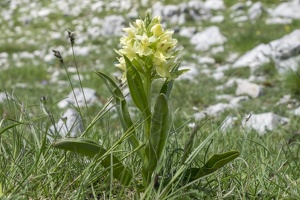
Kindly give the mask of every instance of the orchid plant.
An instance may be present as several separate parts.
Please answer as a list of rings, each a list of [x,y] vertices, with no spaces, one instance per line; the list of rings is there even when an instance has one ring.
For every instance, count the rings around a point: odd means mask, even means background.
[[[148,13],[144,20],[138,19],[127,28],[124,28],[125,35],[120,39],[121,49],[115,51],[119,54],[117,67],[124,71],[121,80],[121,84],[116,83],[112,78],[102,72],[98,71],[96,73],[104,82],[112,95],[112,99],[109,103],[114,102],[124,133],[122,137],[113,145],[107,149],[100,144],[83,137],[97,121],[101,117],[107,112],[108,106],[104,106],[100,113],[79,138],[65,138],[57,140],[53,145],[54,147],[75,152],[81,154],[92,157],[99,156],[103,167],[107,168],[113,171],[113,177],[120,181],[120,183],[126,186],[135,181],[132,177],[132,171],[114,154],[113,150],[124,142],[128,140],[132,147],[131,151],[128,155],[137,154],[142,167],[141,172],[142,181],[135,185],[139,185],[139,190],[143,190],[152,185],[158,185],[157,176],[159,163],[161,166],[164,161],[163,157],[170,130],[170,123],[171,119],[170,110],[168,102],[174,82],[185,70],[179,70],[178,54],[181,49],[177,47],[177,40],[173,38],[173,31],[163,29],[161,22],[161,18],[157,16],[152,18]],[[180,176],[184,174],[185,180],[191,182],[209,174],[220,168],[234,159],[239,156],[239,152],[233,151],[214,155],[201,168],[191,168],[192,161],[207,141],[211,139],[213,133],[194,150],[190,147],[193,141],[188,141],[182,157],[182,166],[172,178],[165,179],[165,188]],[[129,93],[134,104],[139,111],[141,118],[141,124],[134,123],[128,109],[127,102],[121,88],[128,85]],[[153,80],[162,78],[163,82],[161,88],[158,94],[152,94]]]

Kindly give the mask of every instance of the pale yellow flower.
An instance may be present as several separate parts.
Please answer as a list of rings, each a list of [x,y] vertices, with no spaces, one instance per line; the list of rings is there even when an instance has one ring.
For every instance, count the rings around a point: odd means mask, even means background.
[[[137,20],[127,28],[122,29],[127,34],[120,38],[120,41],[122,48],[116,52],[122,57],[118,58],[119,62],[116,66],[126,71],[126,68],[123,56],[125,56],[131,61],[135,60],[139,62],[142,67],[144,67],[144,72],[151,70],[152,72],[156,72],[160,77],[166,78],[170,77],[170,72],[175,65],[174,52],[178,40],[171,38],[174,32],[169,30],[164,30],[161,24],[161,19],[158,15],[150,21],[145,19],[144,21],[139,19]]]
[[[163,33],[163,29],[161,24],[158,24],[154,25],[151,29],[151,31],[155,36],[159,36]]]

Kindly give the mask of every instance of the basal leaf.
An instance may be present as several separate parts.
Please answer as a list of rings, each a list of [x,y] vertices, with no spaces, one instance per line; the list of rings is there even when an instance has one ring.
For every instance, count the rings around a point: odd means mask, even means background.
[[[203,167],[199,168],[194,168],[188,169],[186,174],[185,175],[188,180],[191,181],[195,180],[212,173],[217,170],[224,166],[235,159],[236,158],[240,155],[238,151],[230,151],[225,153],[219,154],[215,154],[205,163]]]
[[[69,151],[83,155],[91,157],[95,157],[93,156],[98,155],[101,157],[103,156],[101,163],[102,167],[108,168],[113,167],[113,176],[118,180],[125,186],[129,185],[130,182],[132,178],[132,176],[130,172],[121,162],[117,157],[113,156],[111,161],[111,157],[109,152],[107,156],[107,150],[97,143],[91,140],[86,139],[82,138],[65,138],[53,143],[53,147]]]

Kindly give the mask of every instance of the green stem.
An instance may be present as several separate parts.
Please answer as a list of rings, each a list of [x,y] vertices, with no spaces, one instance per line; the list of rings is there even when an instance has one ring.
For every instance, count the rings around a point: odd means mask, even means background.
[[[151,70],[148,70],[146,73],[144,81],[144,87],[147,99],[148,107],[150,111],[151,109]],[[147,119],[145,119],[145,130],[146,140],[147,138],[147,141],[150,136],[151,120],[151,116],[147,116]]]

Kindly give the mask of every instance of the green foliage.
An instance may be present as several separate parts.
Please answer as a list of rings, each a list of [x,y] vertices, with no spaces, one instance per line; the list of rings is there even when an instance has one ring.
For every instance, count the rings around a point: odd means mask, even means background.
[[[132,176],[129,170],[122,164],[118,158],[112,155],[114,153],[110,152],[109,152],[100,145],[90,140],[82,138],[65,138],[53,143],[54,148],[55,147],[61,149],[78,153],[87,156],[91,157],[98,156],[102,158],[101,165],[106,168],[114,170],[113,171],[113,176],[120,181],[123,185],[128,186],[132,178]]]
[[[72,25],[76,26],[93,15],[88,8],[76,16],[51,13],[47,18],[47,24],[37,19],[26,25],[22,22],[17,6],[9,22],[2,19],[2,40],[0,51],[8,53],[8,67],[1,68],[0,77],[0,91],[9,94],[9,98],[0,104],[0,199],[156,199],[300,199],[299,180],[300,175],[299,148],[299,117],[291,116],[289,112],[295,105],[291,103],[277,106],[278,99],[290,92],[298,98],[298,92],[294,92],[287,83],[291,80],[292,86],[297,91],[297,73],[291,73],[293,78],[278,75],[272,62],[257,69],[253,74],[267,77],[263,96],[243,102],[238,109],[225,111],[222,115],[212,118],[197,131],[193,131],[187,125],[191,120],[195,107],[200,111],[219,101],[215,96],[224,92],[234,94],[234,87],[219,92],[213,89],[221,83],[203,74],[194,77],[195,81],[176,81],[166,79],[162,88],[156,81],[152,93],[152,101],[161,93],[166,95],[170,112],[170,126],[164,152],[157,164],[148,187],[142,186],[142,172],[146,142],[143,137],[145,121],[141,113],[131,109],[132,102],[126,102],[124,96],[120,92],[126,85],[121,86],[106,74],[112,74],[116,53],[107,50],[116,48],[119,38],[93,37],[79,45],[95,47],[88,56],[77,56],[76,60],[80,68],[84,87],[96,88],[99,99],[105,106],[94,105],[87,110],[82,109],[82,117],[87,126],[81,139],[90,141],[92,146],[96,145],[106,150],[108,157],[112,155],[119,160],[122,166],[130,171],[133,178],[127,186],[123,187],[119,181],[123,180],[114,175],[114,162],[109,161],[109,167],[105,167],[101,164],[105,156],[85,156],[55,148],[46,140],[47,131],[52,123],[41,111],[39,100],[41,96],[48,95],[50,100],[49,109],[56,122],[63,112],[55,106],[71,89],[64,84],[67,76],[63,74],[59,62],[46,61],[42,58],[50,52],[38,54],[34,59],[14,59],[13,54],[24,51],[39,53],[35,50],[56,48],[68,44],[64,39],[49,39],[52,33],[64,31]],[[238,1],[224,0],[226,6],[224,22],[218,25],[228,40],[225,46],[226,51],[212,56],[219,65],[228,64],[226,58],[233,52],[242,54],[262,42],[267,43],[299,28],[299,20],[294,20],[290,25],[266,25],[265,20],[268,16],[264,13],[262,18],[253,23],[235,23],[226,11]],[[288,126],[283,126],[260,138],[255,132],[246,132],[243,127],[235,126],[225,136],[216,130],[227,114],[236,114],[241,120],[245,113],[270,111],[290,117],[291,121]],[[231,149],[240,150],[240,157],[215,172],[195,180],[191,178],[191,174],[197,174],[216,153],[225,152]],[[178,41],[185,48],[182,59],[201,68],[191,54],[197,55],[187,38],[183,38]],[[232,77],[247,78],[251,70],[244,69],[223,71],[228,79]],[[261,1],[265,6],[273,8],[279,1]],[[65,52],[61,52],[68,67],[74,66]],[[60,74],[56,83],[49,79],[54,70]],[[197,21],[199,27],[209,26],[213,23]],[[3,9],[9,8],[9,1],[5,0],[1,3]],[[16,32],[15,26],[26,27],[24,32]],[[87,31],[84,25],[82,31],[76,33],[78,38]],[[167,0],[163,4],[174,4],[183,2]],[[96,15],[102,17],[113,13],[101,12]],[[132,60],[133,66],[141,73],[141,68]],[[195,26],[195,22],[187,21],[185,26]],[[79,144],[73,137],[70,146]],[[24,87],[16,83],[27,83],[31,87]],[[93,67],[100,79],[96,79],[91,66]],[[72,80],[75,86],[80,85],[76,80]],[[20,43],[19,38],[23,38],[27,40]],[[108,100],[110,94],[114,97]],[[174,113],[172,108],[178,108]],[[114,105],[115,111],[110,109]],[[114,118],[117,113],[119,118]]]
[[[284,76],[284,84],[286,89],[292,94],[298,96],[300,95],[300,69],[299,69],[295,71],[290,70],[292,71],[287,72]]]
[[[102,72],[95,72],[104,82],[111,93],[116,106],[119,119],[123,128],[124,133],[118,141],[107,150],[100,145],[90,140],[81,138],[75,138],[61,139],[53,144],[54,147],[70,151],[92,157],[97,155],[103,158],[100,162],[102,166],[106,169],[110,167],[113,177],[126,187],[131,183],[132,176],[125,163],[122,163],[120,159],[113,155],[113,150],[128,139],[134,150],[129,152],[128,156],[133,157],[137,151],[142,167],[141,171],[142,183],[133,183],[138,191],[144,191],[150,188],[154,184],[156,188],[160,185],[155,179],[160,165],[164,165],[164,161],[163,156],[169,136],[171,121],[168,101],[173,85],[174,80],[187,70],[178,70],[179,64],[172,61],[165,64],[162,74],[169,74],[172,76],[162,77],[157,71],[156,67],[150,62],[148,57],[144,57],[136,56],[136,59],[129,59],[124,55],[120,60],[124,59],[125,63],[125,83],[118,85],[108,76]],[[191,147],[185,148],[185,154],[181,157],[182,162],[176,174],[170,178],[164,178],[163,182],[165,186],[160,197],[165,197],[171,189],[171,185],[181,176],[192,171],[189,167],[192,163],[196,156],[213,134],[209,136],[194,151]],[[184,181],[191,182],[210,174],[228,163],[238,157],[239,153],[236,151],[220,154],[215,154],[203,167],[198,169],[197,174],[193,173]],[[130,114],[127,107],[127,103],[122,91],[123,84],[127,84],[129,89],[129,93],[134,104],[142,116],[142,121],[139,125],[133,124]],[[166,79],[162,84],[160,91],[156,96],[156,101],[154,107],[151,106],[153,81],[158,78],[164,78]],[[65,65],[59,51],[54,51],[55,55],[59,60],[64,67]],[[137,130],[140,125],[142,125],[143,130],[140,136],[142,143],[137,138]],[[148,14],[145,20],[146,29],[151,21]],[[125,46],[123,51],[132,54]],[[139,63],[146,64],[141,69]],[[88,126],[86,133],[94,124]],[[192,136],[188,142],[194,142]],[[160,27],[156,33],[160,33]],[[169,66],[171,62],[175,66]],[[145,49],[150,47],[143,46]],[[72,87],[70,79],[69,80]]]

